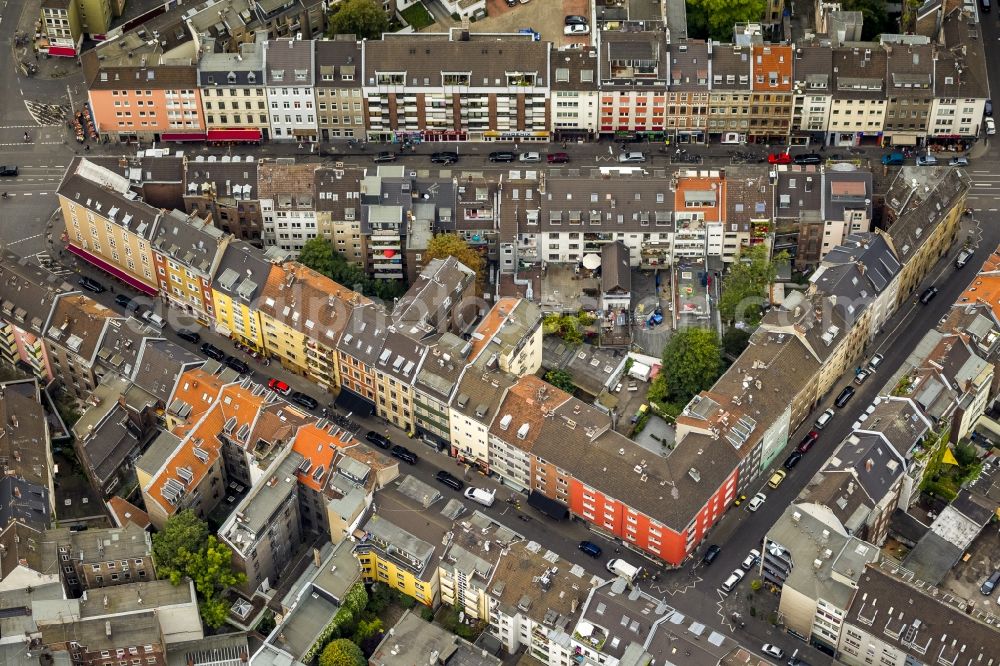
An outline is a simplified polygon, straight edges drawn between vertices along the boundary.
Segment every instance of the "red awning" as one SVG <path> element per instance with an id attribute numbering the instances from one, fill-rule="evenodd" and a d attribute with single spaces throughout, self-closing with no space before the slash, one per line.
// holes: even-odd
<path id="1" fill-rule="evenodd" d="M 67 244 L 69 251 L 94 265 L 113 276 L 145 294 L 153 296 L 157 295 L 156 289 L 144 283 L 98 257 L 72 244 Z"/>
<path id="2" fill-rule="evenodd" d="M 74 57 L 77 55 L 77 51 L 74 47 L 68 46 L 58 46 L 50 45 L 47 50 L 48 55 L 60 57 Z"/>
<path id="3" fill-rule="evenodd" d="M 260 129 L 223 129 L 221 130 L 208 130 L 207 137 L 207 141 L 250 141 L 257 142 L 262 140 L 262 133 Z"/>
<path id="4" fill-rule="evenodd" d="M 206 140 L 206 133 L 161 133 L 161 140 L 165 142 L 198 142 Z"/>

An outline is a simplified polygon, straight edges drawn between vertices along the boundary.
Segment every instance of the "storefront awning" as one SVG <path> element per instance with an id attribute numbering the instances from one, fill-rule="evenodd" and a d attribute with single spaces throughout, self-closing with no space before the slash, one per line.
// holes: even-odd
<path id="1" fill-rule="evenodd" d="M 892 145 L 899 146 L 915 146 L 917 143 L 917 137 L 912 135 L 898 134 L 894 134 L 892 137 Z"/>
<path id="2" fill-rule="evenodd" d="M 47 50 L 48 55 L 58 57 L 74 57 L 77 55 L 77 51 L 74 47 L 68 46 L 60 46 L 50 45 Z"/>
<path id="3" fill-rule="evenodd" d="M 207 141 L 251 141 L 256 142 L 262 140 L 262 134 L 260 129 L 221 129 L 219 130 L 208 130 L 207 137 Z"/>
<path id="4" fill-rule="evenodd" d="M 206 137 L 206 133 L 163 133 L 161 136 L 161 140 L 165 142 L 198 142 L 205 141 Z"/>
<path id="5" fill-rule="evenodd" d="M 528 497 L 528 504 L 542 513 L 556 520 L 562 520 L 568 517 L 569 511 L 565 505 L 542 494 L 532 491 Z"/>
<path id="6" fill-rule="evenodd" d="M 68 246 L 69 251 L 101 269 L 143 293 L 147 295 L 154 296 L 158 293 L 156 289 L 144 283 L 98 257 L 74 245 L 70 244 Z"/>
<path id="7" fill-rule="evenodd" d="M 351 413 L 366 416 L 371 416 L 375 410 L 374 404 L 360 395 L 348 389 L 342 387 L 340 393 L 335 401 L 335 405 Z"/>

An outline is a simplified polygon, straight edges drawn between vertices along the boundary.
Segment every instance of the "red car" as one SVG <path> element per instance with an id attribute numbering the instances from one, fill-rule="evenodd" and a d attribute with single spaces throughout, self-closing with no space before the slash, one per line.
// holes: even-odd
<path id="1" fill-rule="evenodd" d="M 768 160 L 769 164 L 790 164 L 794 161 L 791 155 L 787 153 L 773 153 L 769 155 Z"/>
<path id="2" fill-rule="evenodd" d="M 563 152 L 559 152 L 555 153 L 551 153 L 547 155 L 547 162 L 551 164 L 561 164 L 568 163 L 570 158 L 568 154 Z"/>
<path id="3" fill-rule="evenodd" d="M 819 435 L 818 431 L 810 431 L 803 439 L 798 446 L 796 450 L 804 455 L 813 446 L 818 439 Z"/>
<path id="4" fill-rule="evenodd" d="M 286 383 L 282 381 L 273 378 L 268 381 L 268 388 L 271 390 L 279 393 L 286 396 L 290 394 L 291 390 L 290 386 Z"/>

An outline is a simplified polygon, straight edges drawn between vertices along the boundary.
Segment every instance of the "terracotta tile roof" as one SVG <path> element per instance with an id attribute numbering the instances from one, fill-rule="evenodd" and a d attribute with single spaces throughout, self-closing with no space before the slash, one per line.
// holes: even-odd
<path id="1" fill-rule="evenodd" d="M 1000 247 L 997 247 L 986 260 L 980 272 L 973 281 L 962 293 L 958 300 L 959 304 L 978 303 L 988 305 L 992 310 L 994 317 L 1000 318 Z"/>
<path id="2" fill-rule="evenodd" d="M 674 197 L 674 209 L 678 212 L 702 212 L 706 222 L 716 222 L 721 221 L 726 209 L 726 181 L 724 175 L 717 177 L 687 176 L 680 175 Z M 689 204 L 704 203 L 710 205 L 687 205 Z"/>
<path id="3" fill-rule="evenodd" d="M 214 403 L 222 388 L 223 384 L 222 379 L 217 375 L 212 374 L 203 368 L 197 368 L 183 373 L 180 377 L 170 402 L 170 407 L 175 407 L 180 401 L 191 407 L 191 412 L 186 418 L 186 423 L 176 427 L 171 432 L 182 439 Z"/>
<path id="4" fill-rule="evenodd" d="M 495 420 L 490 430 L 491 434 L 526 451 L 530 451 L 541 433 L 543 423 L 546 419 L 545 413 L 552 412 L 571 398 L 569 394 L 551 385 L 534 375 L 526 375 L 510 388 L 498 411 L 499 419 Z M 507 414 L 512 417 L 505 429 L 502 425 Z M 523 438 L 519 434 L 525 425 L 528 426 Z"/>
<path id="5" fill-rule="evenodd" d="M 47 338 L 72 351 L 84 359 L 93 359 L 109 319 L 119 317 L 116 313 L 88 296 L 77 293 L 57 296 L 55 304 L 45 333 Z"/>
<path id="6" fill-rule="evenodd" d="M 497 301 L 476 328 L 473 334 L 473 345 L 469 358 L 476 358 L 481 351 L 485 348 L 506 319 L 506 315 L 513 310 L 519 299 L 508 297 Z"/>
<path id="7" fill-rule="evenodd" d="M 793 50 L 792 46 L 770 44 L 753 47 L 753 76 L 752 83 L 754 91 L 763 91 L 790 92 L 792 88 L 792 70 Z M 758 82 L 758 77 L 763 77 L 763 82 Z M 776 85 L 770 85 L 773 77 Z"/>
<path id="8" fill-rule="evenodd" d="M 143 529 L 148 529 L 151 524 L 147 513 L 121 497 L 113 496 L 107 503 L 109 509 L 116 523 L 120 527 L 129 522 Z"/>
<path id="9" fill-rule="evenodd" d="M 335 468 L 334 461 L 339 451 L 350 445 L 356 445 L 356 441 L 350 440 L 345 442 L 339 429 L 334 426 L 322 428 L 313 423 L 299 429 L 295 437 L 293 445 L 293 451 L 299 454 L 310 463 L 308 467 L 299 466 L 297 474 L 299 482 L 317 492 L 322 492 L 329 476 Z"/>

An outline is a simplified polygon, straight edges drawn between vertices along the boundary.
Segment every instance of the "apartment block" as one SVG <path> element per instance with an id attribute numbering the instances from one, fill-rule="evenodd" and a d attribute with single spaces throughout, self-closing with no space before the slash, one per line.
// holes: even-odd
<path id="1" fill-rule="evenodd" d="M 0 383 L 0 431 L 5 435 L 0 441 L 0 456 L 7 471 L 5 478 L 0 483 L 0 503 L 4 509 L 0 516 L 0 522 L 4 527 L 12 522 L 18 521 L 39 530 L 46 529 L 55 515 L 56 508 L 54 476 L 56 468 L 52 455 L 49 424 L 42 403 L 42 386 L 34 379 Z"/>
<path id="2" fill-rule="evenodd" d="M 258 197 L 260 201 L 263 229 L 262 239 L 265 247 L 274 246 L 293 255 L 297 255 L 307 241 L 318 236 L 316 208 L 315 175 L 319 165 L 312 163 L 295 164 L 294 160 L 280 159 L 272 161 L 266 161 L 258 163 Z"/>
<path id="3" fill-rule="evenodd" d="M 480 35 L 456 28 L 446 35 L 426 33 L 388 36 L 384 39 L 364 43 L 363 93 L 366 105 L 367 139 L 374 142 L 411 140 L 425 142 L 487 141 L 547 142 L 550 137 L 549 102 L 552 86 L 549 78 L 551 43 L 534 41 L 532 35 L 506 35 L 498 42 L 495 35 Z M 442 71 L 441 63 L 462 63 L 460 71 Z"/>
<path id="4" fill-rule="evenodd" d="M 354 553 L 361 565 L 363 579 L 367 582 L 381 582 L 414 598 L 419 602 L 432 608 L 436 606 L 440 598 L 438 571 L 439 556 L 434 545 L 381 516 L 375 514 L 363 526 L 363 536 L 354 548 Z"/>
<path id="5" fill-rule="evenodd" d="M 60 386 L 69 394 L 81 400 L 86 399 L 95 390 L 100 378 L 97 369 L 97 350 L 111 322 L 122 320 L 114 311 L 78 292 L 71 292 L 55 296 L 51 312 L 46 320 L 44 341 L 46 357 L 54 377 Z"/>
<path id="6" fill-rule="evenodd" d="M 201 100 L 206 126 L 206 140 L 211 143 L 251 143 L 270 139 L 270 121 L 265 83 L 264 63 L 266 32 L 257 32 L 255 42 L 241 44 L 237 52 L 216 52 L 214 38 L 202 38 L 197 64 L 198 87 L 202 90 Z"/>
<path id="7" fill-rule="evenodd" d="M 45 538 L 57 544 L 63 581 L 70 599 L 79 597 L 82 591 L 137 582 L 156 580 L 156 573 L 152 557 L 152 542 L 150 533 L 132 523 L 120 528 L 108 528 L 75 532 L 64 529 L 53 530 L 46 533 Z"/>
<path id="8" fill-rule="evenodd" d="M 153 262 L 157 276 L 159 294 L 168 305 L 186 314 L 193 315 L 203 326 L 208 326 L 216 319 L 211 284 L 231 237 L 212 225 L 210 221 L 175 209 L 162 217 L 151 243 L 153 252 Z"/>
<path id="9" fill-rule="evenodd" d="M 219 161 L 207 161 L 200 155 L 184 162 L 183 191 L 184 210 L 205 219 L 211 219 L 214 225 L 225 233 L 258 247 L 263 245 L 263 223 L 258 188 L 258 164 L 251 155 L 242 160 L 238 155 L 229 160 L 226 155 Z"/>
<path id="10" fill-rule="evenodd" d="M 275 249 L 264 253 L 244 242 L 232 242 L 227 246 L 216 270 L 216 277 L 212 283 L 212 301 L 216 311 L 215 327 L 216 331 L 258 351 L 264 351 L 263 329 L 257 304 L 271 271 L 272 263 L 280 263 L 284 258 L 283 254 Z"/>
<path id="11" fill-rule="evenodd" d="M 523 537 L 478 511 L 474 511 L 471 516 L 465 517 L 442 554 L 438 567 L 442 603 L 458 608 L 469 618 L 486 622 L 492 621 L 494 604 L 490 597 L 490 587 L 496 585 L 504 586 L 512 583 L 507 576 L 498 577 L 505 551 L 525 545 Z M 511 590 L 511 597 L 517 593 Z"/>
<path id="12" fill-rule="evenodd" d="M 878 141 L 885 125 L 887 105 L 887 55 L 876 43 L 863 43 L 852 47 L 845 46 L 833 49 L 832 63 L 834 70 L 834 93 L 831 107 L 827 143 L 833 146 L 854 146 L 864 143 L 871 145 Z"/>
<path id="13" fill-rule="evenodd" d="M 670 74 L 670 56 L 664 35 L 656 32 L 601 32 L 598 72 L 600 99 L 599 131 L 603 136 L 619 133 L 645 136 L 648 132 L 661 137 L 666 125 L 667 109 L 666 95 Z M 704 77 L 695 83 L 706 84 Z"/>
<path id="14" fill-rule="evenodd" d="M 54 303 L 55 296 L 62 291 L 69 291 L 69 286 L 46 270 L 29 263 L 9 252 L 4 252 L 0 257 L 0 282 L 5 285 L 5 293 L 0 302 L 0 359 L 9 367 L 23 366 L 37 379 L 47 384 L 54 376 L 44 341 L 45 326 Z"/>
<path id="15" fill-rule="evenodd" d="M 84 34 L 80 16 L 82 3 L 75 0 L 45 0 L 41 7 L 41 22 L 48 41 L 48 46 L 46 52 L 50 57 L 74 57 L 78 55 Z"/>
<path id="16" fill-rule="evenodd" d="M 595 48 L 580 49 L 557 49 L 553 55 L 553 76 L 551 86 L 552 90 L 550 102 L 551 131 L 555 140 L 585 140 L 596 136 L 599 124 L 600 96 L 596 76 L 597 66 Z"/>
<path id="17" fill-rule="evenodd" d="M 270 115 L 271 139 L 279 141 L 313 142 L 317 140 L 318 132 L 314 90 L 316 70 L 314 41 L 288 38 L 266 41 L 264 48 L 265 86 Z"/>
<path id="18" fill-rule="evenodd" d="M 332 141 L 364 138 L 366 132 L 365 115 L 365 104 L 362 85 L 362 46 L 360 42 L 335 35 L 332 40 L 317 40 L 315 59 L 318 72 L 314 87 L 320 141 Z"/>

